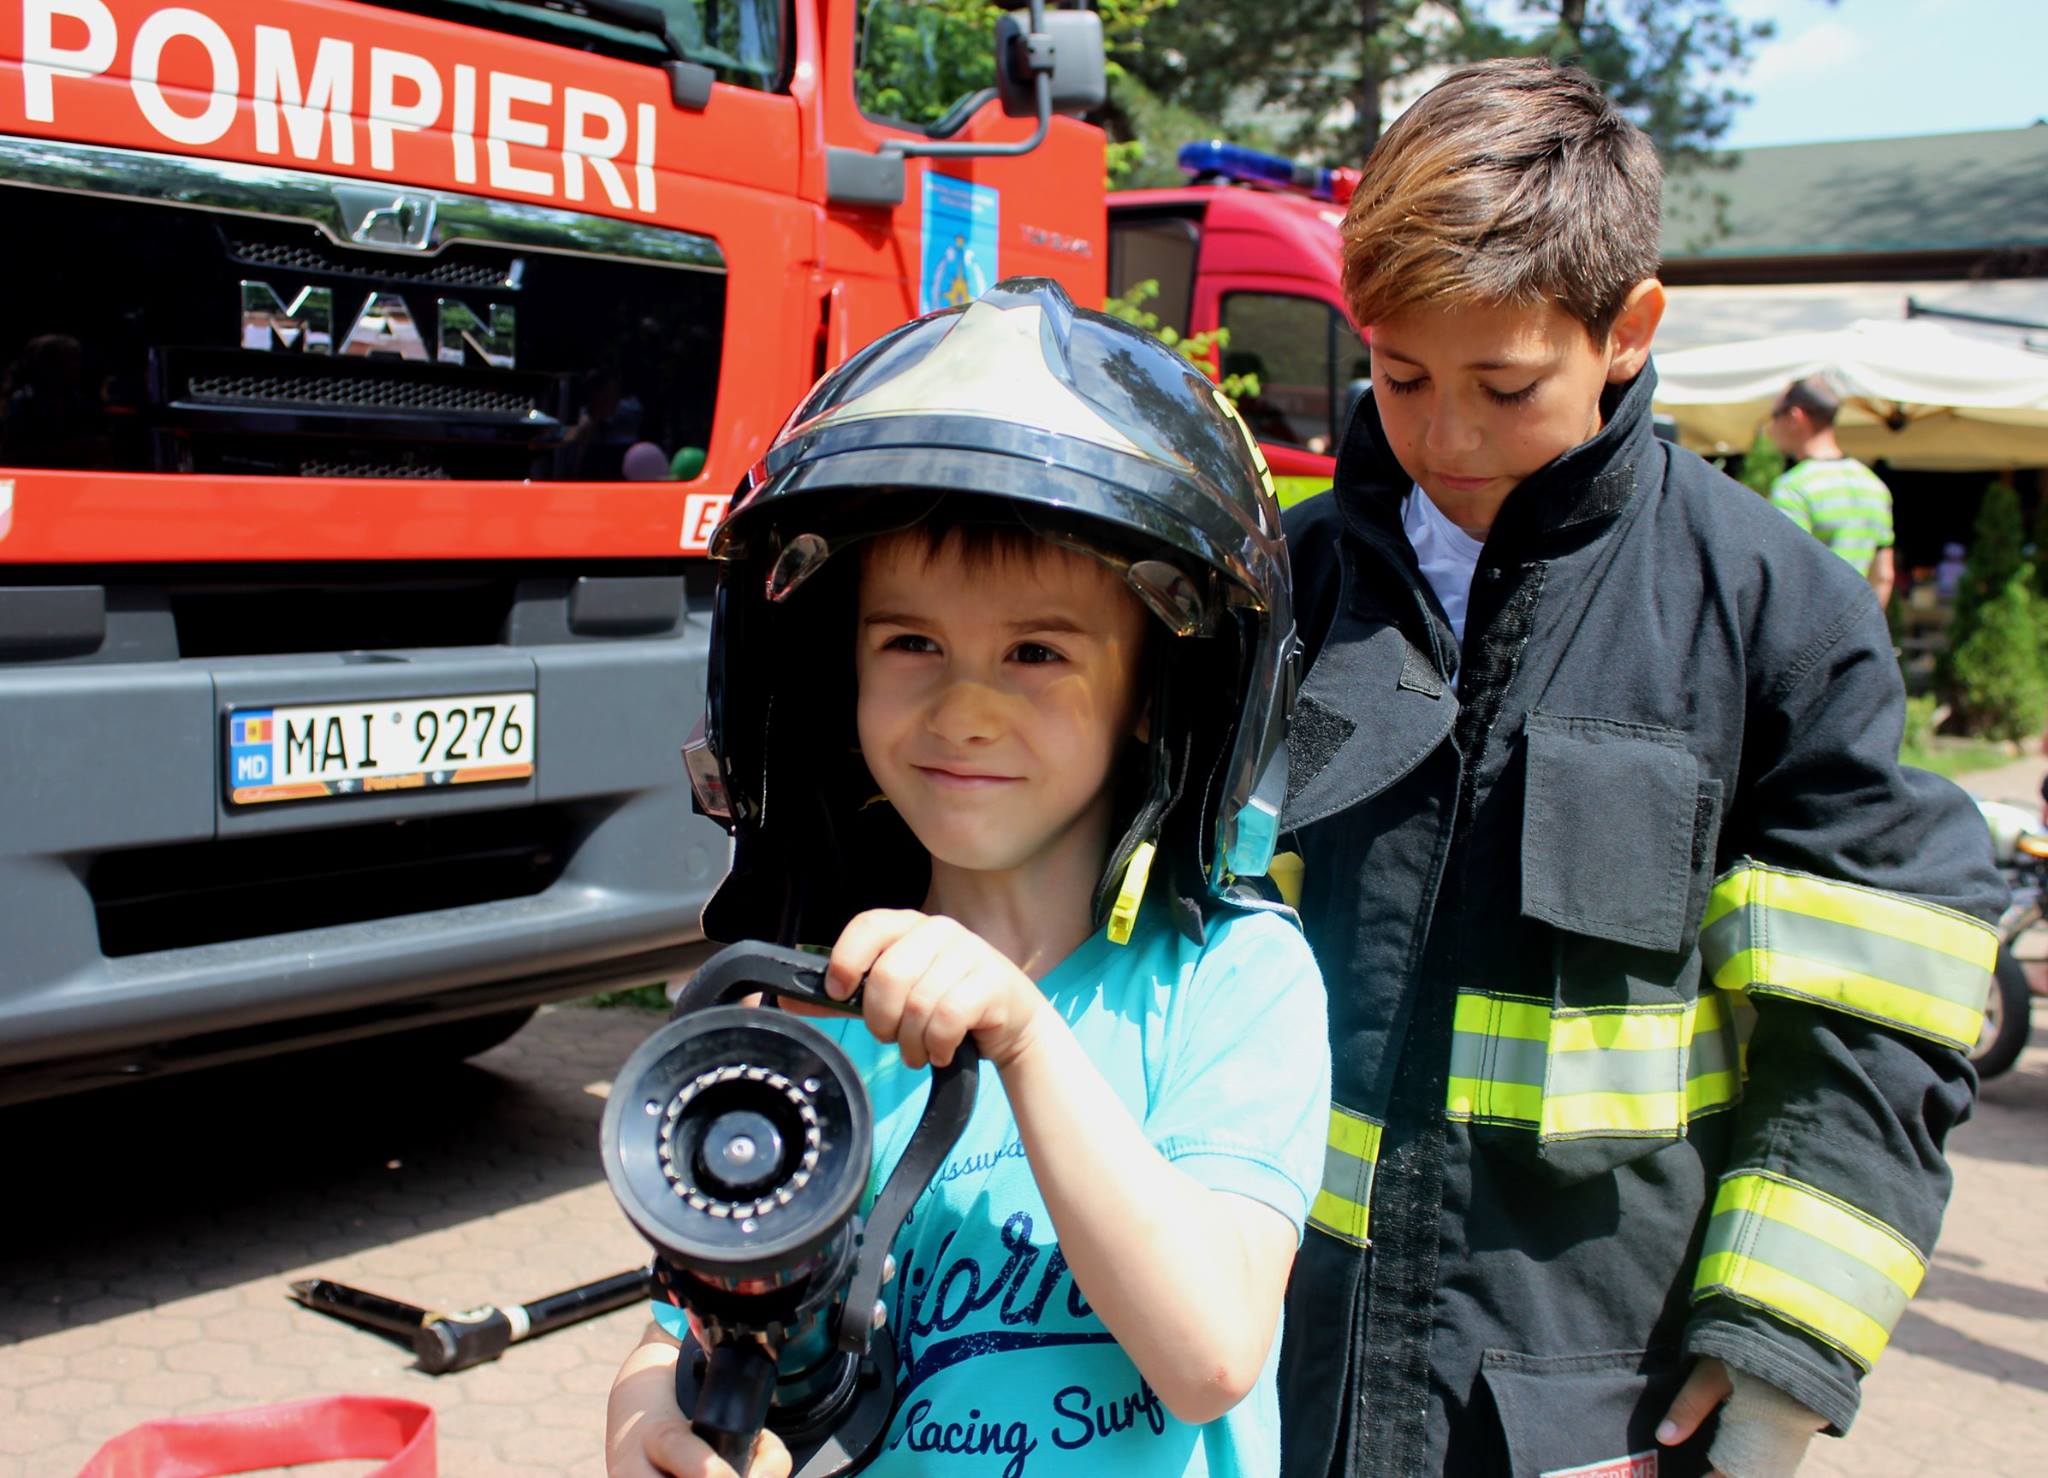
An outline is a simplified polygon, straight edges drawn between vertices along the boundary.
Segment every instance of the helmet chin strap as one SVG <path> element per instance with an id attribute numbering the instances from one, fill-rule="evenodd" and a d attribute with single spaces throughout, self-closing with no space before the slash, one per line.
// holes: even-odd
<path id="1" fill-rule="evenodd" d="M 1163 818 L 1179 798 L 1188 765 L 1184 756 L 1179 764 L 1164 736 L 1171 731 L 1165 663 L 1159 663 L 1150 700 L 1149 740 L 1145 741 L 1145 793 L 1124 833 L 1112 847 L 1095 890 L 1092 915 L 1098 928 L 1110 923 L 1119 943 L 1128 942 L 1142 899 Z"/>

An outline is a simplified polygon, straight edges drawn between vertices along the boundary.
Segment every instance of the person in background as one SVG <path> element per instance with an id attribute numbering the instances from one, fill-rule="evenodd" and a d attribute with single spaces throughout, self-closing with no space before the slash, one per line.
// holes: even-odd
<path id="1" fill-rule="evenodd" d="M 1965 548 L 1961 543 L 1951 542 L 1944 545 L 1934 576 L 1937 594 L 1941 600 L 1951 601 L 1955 599 L 1966 565 Z"/>
<path id="2" fill-rule="evenodd" d="M 1815 375 L 1791 383 L 1773 407 L 1766 432 L 1781 451 L 1797 463 L 1773 482 L 1769 501 L 1857 570 L 1870 584 L 1881 608 L 1888 604 L 1894 583 L 1892 498 L 1888 489 L 1870 468 L 1843 453 L 1833 430 L 1841 400 L 1823 376 Z"/>

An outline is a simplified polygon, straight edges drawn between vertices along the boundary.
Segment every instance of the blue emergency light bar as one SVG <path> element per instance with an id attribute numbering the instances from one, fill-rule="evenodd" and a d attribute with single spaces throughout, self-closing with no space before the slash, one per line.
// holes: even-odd
<path id="1" fill-rule="evenodd" d="M 1284 157 L 1219 140 L 1184 143 L 1177 156 L 1180 169 L 1197 178 L 1221 178 L 1235 182 L 1302 191 L 1314 199 L 1333 201 L 1338 198 L 1336 177 L 1339 172 L 1327 168 L 1297 163 Z"/>

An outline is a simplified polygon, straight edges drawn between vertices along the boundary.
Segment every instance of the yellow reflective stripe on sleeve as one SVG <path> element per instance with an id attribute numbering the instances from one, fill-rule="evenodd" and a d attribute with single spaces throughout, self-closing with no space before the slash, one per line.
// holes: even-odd
<path id="1" fill-rule="evenodd" d="M 1744 863 L 1715 883 L 1701 937 L 1704 965 L 1714 983 L 1725 990 L 1804 1000 L 1965 1050 L 1976 1041 L 1998 946 L 1993 927 L 1952 910 L 1868 888 Z"/>
<path id="2" fill-rule="evenodd" d="M 1925 1261 L 1914 1246 L 1891 1227 L 1833 1196 L 1779 1175 L 1749 1169 L 1723 1178 L 1713 1208 L 1692 1297 L 1698 1299 L 1721 1293 L 1760 1308 L 1843 1351 L 1865 1369 L 1872 1367 L 1925 1273 Z"/>
<path id="3" fill-rule="evenodd" d="M 1323 1181 L 1309 1213 L 1309 1225 L 1327 1234 L 1363 1247 L 1369 1244 L 1371 1189 L 1383 1131 L 1382 1124 L 1333 1104 L 1331 1109 Z"/>
<path id="4" fill-rule="evenodd" d="M 1714 972 L 1714 981 L 1719 988 L 1802 999 L 1965 1050 L 1975 1043 L 1982 1029 L 1982 991 L 1977 1004 L 1960 1005 L 1891 981 L 1853 971 L 1830 961 L 1809 959 L 1776 950 L 1747 950 L 1733 956 Z"/>
<path id="5" fill-rule="evenodd" d="M 1995 951 L 1995 930 L 1980 920 L 1942 906 L 1851 883 L 1838 882 L 1749 862 L 1740 863 L 1715 883 L 1701 927 L 1707 927 L 1735 908 L 1758 902 L 1772 908 L 1801 913 L 1905 939 L 1990 968 L 1983 936 L 1991 933 Z"/>
<path id="6" fill-rule="evenodd" d="M 1587 1137 L 1678 1137 L 1691 1118 L 1731 1105 L 1740 1095 L 1739 1050 L 1726 997 L 1710 988 L 1697 1002 L 1556 1012 L 1546 1003 L 1529 998 L 1462 992 L 1456 1004 L 1446 1109 L 1450 1118 L 1535 1127 L 1544 1139 Z"/>

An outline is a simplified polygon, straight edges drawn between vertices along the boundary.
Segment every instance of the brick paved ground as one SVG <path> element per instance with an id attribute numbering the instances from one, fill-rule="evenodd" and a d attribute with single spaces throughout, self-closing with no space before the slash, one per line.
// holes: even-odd
<path id="1" fill-rule="evenodd" d="M 575 1008 L 547 1013 L 505 1047 L 429 1083 L 339 1083 L 274 1068 L 0 1112 L 6 1215 L 0 1221 L 0 1478 L 69 1478 L 105 1438 L 144 1418 L 340 1392 L 394 1393 L 427 1402 L 439 1413 L 441 1470 L 451 1478 L 597 1478 L 604 1389 L 642 1320 L 628 1309 L 514 1348 L 496 1364 L 436 1380 L 413 1369 L 410 1352 L 296 1308 L 283 1295 L 288 1280 L 317 1274 L 443 1308 L 535 1296 L 625 1268 L 642 1254 L 602 1184 L 594 1151 L 601 1089 L 653 1018 Z M 2048 1050 L 2037 1045 L 2010 1076 L 1989 1086 L 1977 1116 L 1954 1141 L 1959 1190 L 1932 1273 L 1870 1388 L 1870 1407 L 1849 1441 L 1822 1443 L 1806 1473 L 1881 1478 L 1954 1473 L 2037 1475 L 2048 1464 Z M 301 1471 L 357 1478 L 369 1464 L 338 1464 Z M 2048 1010 L 2040 1011 L 2035 1040 L 2048 1045 Z"/>
<path id="2" fill-rule="evenodd" d="M 436 1379 L 414 1369 L 410 1351 L 299 1308 L 285 1297 L 289 1280 L 320 1275 L 421 1305 L 454 1308 L 531 1298 L 623 1270 L 646 1256 L 602 1182 L 595 1146 L 604 1085 L 658 1017 L 642 1011 L 548 1011 L 505 1046 L 425 1083 L 337 1082 L 274 1066 L 0 1113 L 8 1212 L 0 1231 L 0 1478 L 69 1478 L 104 1439 L 142 1419 L 348 1391 L 406 1396 L 436 1408 L 442 1472 L 450 1478 L 600 1476 L 604 1391 L 645 1316 L 625 1309 L 520 1346 L 495 1364 Z M 371 1464 L 334 1464 L 309 1471 L 354 1478 Z"/>

